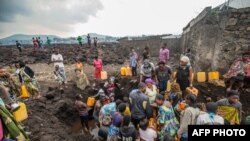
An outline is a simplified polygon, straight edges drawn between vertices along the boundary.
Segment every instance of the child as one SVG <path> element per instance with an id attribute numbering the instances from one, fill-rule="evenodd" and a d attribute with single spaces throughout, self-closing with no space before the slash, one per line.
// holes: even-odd
<path id="1" fill-rule="evenodd" d="M 105 89 L 106 88 L 108 96 L 111 98 L 111 101 L 114 101 L 114 92 L 115 86 L 114 82 L 115 78 L 114 77 L 110 77 L 109 81 L 104 84 Z"/>
<path id="2" fill-rule="evenodd" d="M 75 106 L 77 109 L 79 113 L 81 121 L 81 124 L 85 131 L 85 132 L 89 133 L 88 119 L 89 119 L 88 111 L 88 107 L 87 107 L 86 103 L 82 102 L 82 98 L 81 95 L 77 95 L 76 97 Z"/>
<path id="3" fill-rule="evenodd" d="M 156 131 L 151 128 L 147 127 L 149 126 L 149 123 L 147 119 L 142 119 L 144 120 L 140 121 L 139 125 L 139 129 L 140 139 L 143 141 L 155 141 L 157 137 L 157 135 Z"/>
<path id="4" fill-rule="evenodd" d="M 55 68 L 54 74 L 55 80 L 59 82 L 59 88 L 62 92 L 65 85 L 65 81 L 63 75 L 63 74 L 60 70 L 58 65 L 56 65 Z"/>

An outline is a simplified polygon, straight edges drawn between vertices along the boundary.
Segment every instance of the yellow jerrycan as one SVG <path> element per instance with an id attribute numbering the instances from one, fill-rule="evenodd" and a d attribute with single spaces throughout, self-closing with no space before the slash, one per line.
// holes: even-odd
<path id="1" fill-rule="evenodd" d="M 206 80 L 206 73 L 204 72 L 197 72 L 197 82 L 205 82 Z"/>
<path id="2" fill-rule="evenodd" d="M 126 68 L 125 67 L 121 67 L 120 72 L 121 77 L 122 76 L 126 76 Z"/>
<path id="3" fill-rule="evenodd" d="M 209 82 L 211 80 L 219 80 L 219 72 L 217 71 L 212 71 L 214 72 L 209 72 L 208 74 L 208 78 Z"/>
<path id="4" fill-rule="evenodd" d="M 26 86 L 25 85 L 21 85 L 21 93 L 20 98 L 28 98 L 29 97 L 29 93 Z"/>
<path id="5" fill-rule="evenodd" d="M 17 122 L 21 122 L 26 119 L 28 118 L 28 113 L 27 112 L 26 105 L 24 103 L 20 102 L 18 103 L 20 107 L 17 111 L 13 112 L 13 115 Z"/>
<path id="6" fill-rule="evenodd" d="M 101 78 L 102 80 L 106 80 L 108 76 L 106 71 L 101 71 Z"/>
<path id="7" fill-rule="evenodd" d="M 126 67 L 126 76 L 132 76 L 132 69 L 130 67 Z"/>

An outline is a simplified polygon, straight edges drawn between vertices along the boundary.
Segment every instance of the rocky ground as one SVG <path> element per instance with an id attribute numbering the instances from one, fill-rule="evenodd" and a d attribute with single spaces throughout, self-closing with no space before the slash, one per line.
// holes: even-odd
<path id="1" fill-rule="evenodd" d="M 84 62 L 84 70 L 90 80 L 91 84 L 94 82 L 92 77 L 94 69 L 91 65 L 92 60 L 95 54 L 99 54 L 104 61 L 104 68 L 110 75 L 117 76 L 119 80 L 119 82 L 124 88 L 122 92 L 126 96 L 131 90 L 137 86 L 137 83 L 132 83 L 131 80 L 138 78 L 124 77 L 119 77 L 119 68 L 126 65 L 127 51 L 126 49 L 122 48 L 118 45 L 107 45 L 103 46 L 98 49 L 91 49 L 85 46 L 79 49 L 77 45 L 62 45 L 60 47 L 65 60 L 66 71 L 68 76 L 69 82 L 63 94 L 57 89 L 57 84 L 53 79 L 52 73 L 53 69 L 53 64 L 48 64 L 51 54 L 51 49 L 33 51 L 32 47 L 25 48 L 26 52 L 21 54 L 15 53 L 16 49 L 14 48 L 1 48 L 0 53 L 0 65 L 5 65 L 17 60 L 22 59 L 26 61 L 31 68 L 35 71 L 37 79 L 39 80 L 41 87 L 42 98 L 38 100 L 24 100 L 27 106 L 29 117 L 23 124 L 25 126 L 26 130 L 31 132 L 30 137 L 32 141 L 83 141 L 89 141 L 94 140 L 92 136 L 84 134 L 80 131 L 81 127 L 79 123 L 79 118 L 76 109 L 73 107 L 74 103 L 74 98 L 76 94 L 81 94 L 84 98 L 86 100 L 88 96 L 96 94 L 96 91 L 89 87 L 83 91 L 76 88 L 73 81 L 74 79 L 74 58 L 81 58 Z M 225 88 L 216 84 L 207 83 L 207 82 L 205 83 L 196 83 L 195 87 L 199 89 L 199 93 L 198 98 L 200 102 L 205 102 L 208 97 L 215 101 L 224 97 L 225 97 Z M 245 116 L 250 114 L 250 95 L 245 92 L 241 93 L 241 101 L 243 104 L 243 115 Z M 177 63 L 178 58 L 171 58 L 171 66 L 175 67 Z M 91 128 L 95 130 L 92 132 L 96 134 L 95 125 L 91 120 Z M 103 84 L 103 81 L 97 81 L 97 86 Z M 106 46 L 110 49 L 105 49 Z M 154 57 L 154 62 L 157 62 Z"/>
<path id="2" fill-rule="evenodd" d="M 51 47 L 47 47 L 44 49 L 35 49 L 30 45 L 24 45 L 23 52 L 19 53 L 15 46 L 1 47 L 0 56 L 1 64 L 7 65 L 14 61 L 18 60 L 22 60 L 30 64 L 45 63 L 49 63 L 50 61 L 53 47 L 60 48 L 60 53 L 63 55 L 65 64 L 70 64 L 75 63 L 75 59 L 80 59 L 88 64 L 92 64 L 93 58 L 98 55 L 99 57 L 103 59 L 103 61 L 104 65 L 109 64 L 123 64 L 125 61 L 126 53 L 127 55 L 129 50 L 121 51 L 119 47 L 119 45 L 113 44 L 102 44 L 98 49 L 93 47 L 91 48 L 86 45 L 82 46 L 76 45 L 77 44 L 69 45 L 62 45 L 58 44 L 60 45 L 55 45 Z"/>

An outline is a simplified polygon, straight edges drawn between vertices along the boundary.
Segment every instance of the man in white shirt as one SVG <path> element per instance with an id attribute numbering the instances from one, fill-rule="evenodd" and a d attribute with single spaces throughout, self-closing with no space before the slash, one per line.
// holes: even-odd
<path id="1" fill-rule="evenodd" d="M 59 53 L 59 49 L 55 49 L 53 52 L 52 57 L 51 55 L 51 60 L 54 64 L 54 68 L 57 66 L 59 66 L 59 71 L 62 73 L 65 84 L 67 82 L 66 79 L 66 74 L 64 69 L 63 58 L 61 54 Z"/>

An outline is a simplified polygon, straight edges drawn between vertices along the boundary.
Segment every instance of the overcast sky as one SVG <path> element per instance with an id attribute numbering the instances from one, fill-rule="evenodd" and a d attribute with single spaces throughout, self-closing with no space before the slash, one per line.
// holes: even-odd
<path id="1" fill-rule="evenodd" d="M 183 26 L 186 26 L 191 19 L 196 17 L 205 7 L 210 6 L 214 7 L 226 1 L 224 0 L 0 0 L 0 38 L 15 34 L 36 34 L 57 35 L 62 37 L 75 36 L 91 33 L 96 33 L 116 36 L 158 34 L 172 33 L 173 34 L 181 34 Z"/>

